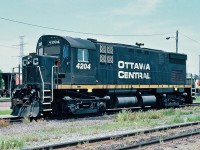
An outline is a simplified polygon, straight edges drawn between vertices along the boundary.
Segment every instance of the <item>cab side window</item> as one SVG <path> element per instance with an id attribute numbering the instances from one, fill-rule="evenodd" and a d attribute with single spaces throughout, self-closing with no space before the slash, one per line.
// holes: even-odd
<path id="1" fill-rule="evenodd" d="M 78 62 L 88 62 L 89 58 L 88 60 L 89 56 L 88 49 L 78 49 Z"/>
<path id="2" fill-rule="evenodd" d="M 69 57 L 69 46 L 67 45 L 66 44 L 63 48 L 63 58 Z"/>
<path id="3" fill-rule="evenodd" d="M 43 53 L 43 48 L 42 47 L 38 49 L 38 53 L 39 55 L 43 55 L 44 51 Z"/>

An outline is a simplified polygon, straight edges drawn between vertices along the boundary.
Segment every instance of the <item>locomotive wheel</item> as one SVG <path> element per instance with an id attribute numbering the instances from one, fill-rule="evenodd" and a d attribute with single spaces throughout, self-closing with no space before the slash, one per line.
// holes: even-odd
<path id="1" fill-rule="evenodd" d="M 102 102 L 100 102 L 98 110 L 98 114 L 101 115 L 103 115 L 106 111 L 106 103 Z"/>
<path id="2" fill-rule="evenodd" d="M 53 105 L 52 109 L 53 108 L 52 114 L 54 115 L 52 116 L 61 116 L 62 112 L 62 109 L 61 102 L 54 102 Z"/>

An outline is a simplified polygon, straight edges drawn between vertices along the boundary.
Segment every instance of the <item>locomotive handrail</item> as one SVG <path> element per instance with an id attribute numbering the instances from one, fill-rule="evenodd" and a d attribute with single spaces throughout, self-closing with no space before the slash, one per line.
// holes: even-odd
<path id="1" fill-rule="evenodd" d="M 42 82 L 42 94 L 43 94 L 42 98 L 42 102 L 44 102 L 44 83 L 41 71 L 40 66 L 37 66 L 37 67 L 39 71 Z"/>
<path id="2" fill-rule="evenodd" d="M 13 67 L 12 72 L 10 82 L 10 99 L 12 99 L 12 83 L 13 77 L 14 69 Z"/>
<path id="3" fill-rule="evenodd" d="M 52 66 L 52 74 L 51 87 L 51 93 L 52 95 L 51 102 L 53 102 L 53 91 L 54 81 L 53 83 L 54 79 L 54 68 L 59 67 L 57 66 Z"/>

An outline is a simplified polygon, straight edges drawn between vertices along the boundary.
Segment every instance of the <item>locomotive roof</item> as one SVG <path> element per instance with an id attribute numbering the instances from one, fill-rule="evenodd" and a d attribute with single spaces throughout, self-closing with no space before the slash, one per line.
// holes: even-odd
<path id="1" fill-rule="evenodd" d="M 40 41 L 40 39 L 46 39 L 44 38 L 48 39 L 52 39 L 50 38 L 54 39 L 55 38 L 62 39 L 68 43 L 69 43 L 70 46 L 76 48 L 80 48 L 91 49 L 95 50 L 96 48 L 93 42 L 89 41 L 90 40 L 86 40 L 79 38 L 74 38 L 66 36 L 49 35 L 48 35 L 43 35 L 42 38 L 41 36 L 38 42 Z"/>
<path id="2" fill-rule="evenodd" d="M 101 44 L 110 45 L 118 47 L 124 47 L 132 49 L 145 50 L 150 51 L 165 52 L 164 50 L 161 50 L 149 48 L 138 47 L 138 46 L 126 44 L 116 43 L 101 42 L 96 40 L 97 39 L 89 39 L 73 38 L 68 36 L 64 36 L 50 35 L 44 35 L 39 39 L 44 38 L 55 37 L 63 39 L 70 44 L 71 47 L 78 48 L 82 48 L 95 50 L 96 48 L 95 44 Z"/>
<path id="3" fill-rule="evenodd" d="M 68 41 L 71 46 L 72 47 L 83 48 L 92 49 L 96 49 L 96 48 L 93 42 L 89 41 L 90 40 L 86 40 L 79 38 L 74 38 L 66 36 L 62 36 L 62 38 Z"/>
<path id="4" fill-rule="evenodd" d="M 96 43 L 101 44 L 106 44 L 114 46 L 123 47 L 129 48 L 132 49 L 144 50 L 151 51 L 156 51 L 161 52 L 161 51 L 165 52 L 162 50 L 155 49 L 149 48 L 141 47 L 133 45 L 125 44 L 118 43 L 114 43 L 100 42 L 99 41 Z"/>
<path id="5" fill-rule="evenodd" d="M 155 49 L 149 48 L 141 47 L 134 45 L 125 44 L 119 43 L 111 43 L 98 41 L 95 39 L 88 38 L 88 40 L 92 41 L 94 43 L 101 44 L 110 45 L 118 47 L 125 47 L 131 49 L 145 50 L 150 51 L 164 52 L 164 50 Z"/>

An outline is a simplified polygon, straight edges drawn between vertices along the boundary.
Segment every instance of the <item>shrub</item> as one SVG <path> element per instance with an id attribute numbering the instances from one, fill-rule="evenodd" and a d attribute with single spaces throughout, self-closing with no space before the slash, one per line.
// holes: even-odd
<path id="1" fill-rule="evenodd" d="M 0 127 L 5 127 L 11 124 L 10 123 L 10 122 L 3 119 L 0 119 Z"/>
<path id="2" fill-rule="evenodd" d="M 130 116 L 131 112 L 128 110 L 123 110 L 121 111 L 117 114 L 117 116 L 116 121 L 119 122 L 129 121 Z"/>
<path id="3" fill-rule="evenodd" d="M 2 139 L 4 140 L 0 140 L 0 148 L 1 150 L 12 149 L 22 149 L 22 148 L 24 145 L 24 141 L 23 140 L 11 139 Z"/>
<path id="4" fill-rule="evenodd" d="M 164 110 L 163 113 L 165 116 L 170 116 L 175 115 L 176 112 L 175 109 L 171 108 L 170 109 Z"/>
<path id="5" fill-rule="evenodd" d="M 189 122 L 200 121 L 200 116 L 194 116 L 187 118 L 188 123 Z"/>
<path id="6" fill-rule="evenodd" d="M 172 124 L 183 123 L 184 121 L 184 119 L 179 116 L 175 116 L 173 117 L 168 121 L 167 122 L 168 124 Z"/>

